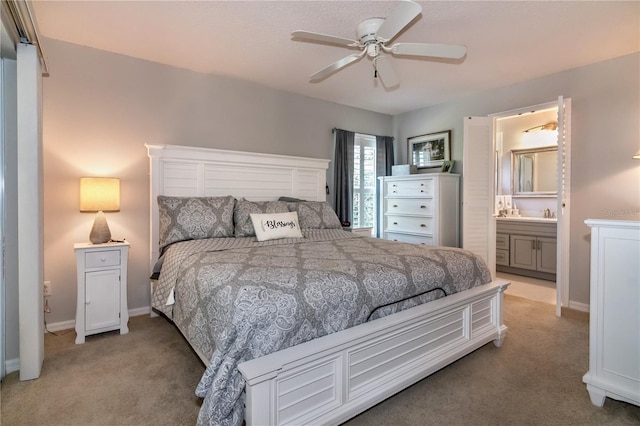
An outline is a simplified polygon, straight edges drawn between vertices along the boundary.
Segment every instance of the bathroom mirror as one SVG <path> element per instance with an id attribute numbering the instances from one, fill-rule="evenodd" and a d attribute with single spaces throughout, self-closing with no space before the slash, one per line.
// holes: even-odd
<path id="1" fill-rule="evenodd" d="M 512 195 L 517 196 L 550 196 L 557 195 L 557 183 L 558 179 L 557 170 L 557 146 L 551 146 L 527 149 L 519 149 L 511 151 L 512 165 Z"/>

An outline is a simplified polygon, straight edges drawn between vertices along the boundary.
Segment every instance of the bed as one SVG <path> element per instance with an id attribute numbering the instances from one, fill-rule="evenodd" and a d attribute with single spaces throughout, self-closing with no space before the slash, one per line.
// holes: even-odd
<path id="1" fill-rule="evenodd" d="M 202 424 L 249 424 L 339 424 L 491 341 L 500 346 L 507 330 L 502 318 L 503 293 L 509 283 L 492 280 L 487 268 L 472 254 L 456 248 L 433 248 L 362 237 L 344 231 L 325 213 L 327 160 L 167 145 L 147 145 L 150 162 L 151 243 L 150 268 L 155 268 L 162 253 L 162 273 L 152 283 L 152 306 L 175 323 L 207 367 L 196 393 L 204 399 L 198 422 Z M 205 199 L 216 212 L 217 234 L 190 238 L 188 225 L 174 232 L 167 231 L 167 211 L 178 211 L 184 203 Z M 265 221 L 293 214 L 302 237 L 289 235 L 261 241 L 245 229 L 247 217 L 241 205 L 250 209 L 262 205 Z M 396 293 L 388 284 L 398 283 L 407 293 Z M 229 214 L 235 215 L 233 230 L 228 230 Z M 436 273 L 424 269 L 426 264 L 437 264 Z M 438 285 L 431 284 L 427 276 L 434 278 Z M 261 232 L 254 216 L 255 231 Z M 403 267 L 410 273 L 397 274 Z"/>

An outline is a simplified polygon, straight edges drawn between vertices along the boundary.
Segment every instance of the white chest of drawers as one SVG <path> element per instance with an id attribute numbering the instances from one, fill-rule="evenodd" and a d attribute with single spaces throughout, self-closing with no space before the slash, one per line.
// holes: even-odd
<path id="1" fill-rule="evenodd" d="M 446 173 L 435 173 L 404 176 L 389 176 L 380 178 L 380 210 L 382 214 L 380 222 L 380 234 L 382 238 L 418 244 L 448 246 L 455 247 L 459 246 L 459 175 Z"/>
<path id="2" fill-rule="evenodd" d="M 606 397 L 624 401 L 640 406 L 640 221 L 594 220 L 584 221 L 591 229 L 590 300 L 589 355 L 589 370 L 583 377 L 593 405 L 603 406 Z"/>

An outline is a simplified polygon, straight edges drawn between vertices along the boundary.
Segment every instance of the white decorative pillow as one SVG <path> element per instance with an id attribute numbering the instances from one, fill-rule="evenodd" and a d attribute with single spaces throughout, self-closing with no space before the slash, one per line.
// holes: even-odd
<path id="1" fill-rule="evenodd" d="M 286 213 L 275 213 L 261 214 L 251 213 L 250 216 L 258 241 L 265 241 L 274 239 L 289 238 L 302 238 L 298 217 L 296 212 L 290 212 Z"/>

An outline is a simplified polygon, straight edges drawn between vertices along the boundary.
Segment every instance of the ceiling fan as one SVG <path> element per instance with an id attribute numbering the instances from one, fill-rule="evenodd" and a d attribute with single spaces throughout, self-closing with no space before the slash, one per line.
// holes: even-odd
<path id="1" fill-rule="evenodd" d="M 374 77 L 379 77 L 383 85 L 388 88 L 397 86 L 399 81 L 395 71 L 387 56 L 383 54 L 429 57 L 434 58 L 459 59 L 466 55 L 466 47 L 461 45 L 434 44 L 428 43 L 396 43 L 390 46 L 385 45 L 391 40 L 416 17 L 421 13 L 422 7 L 410 0 L 406 0 L 399 3 L 387 18 L 376 17 L 365 19 L 358 24 L 356 30 L 357 40 L 300 30 L 292 33 L 291 37 L 339 45 L 351 48 L 359 48 L 362 52 L 352 54 L 333 63 L 310 76 L 310 82 L 316 82 L 324 79 L 350 64 L 361 59 L 366 55 L 373 59 L 374 71 Z"/>

